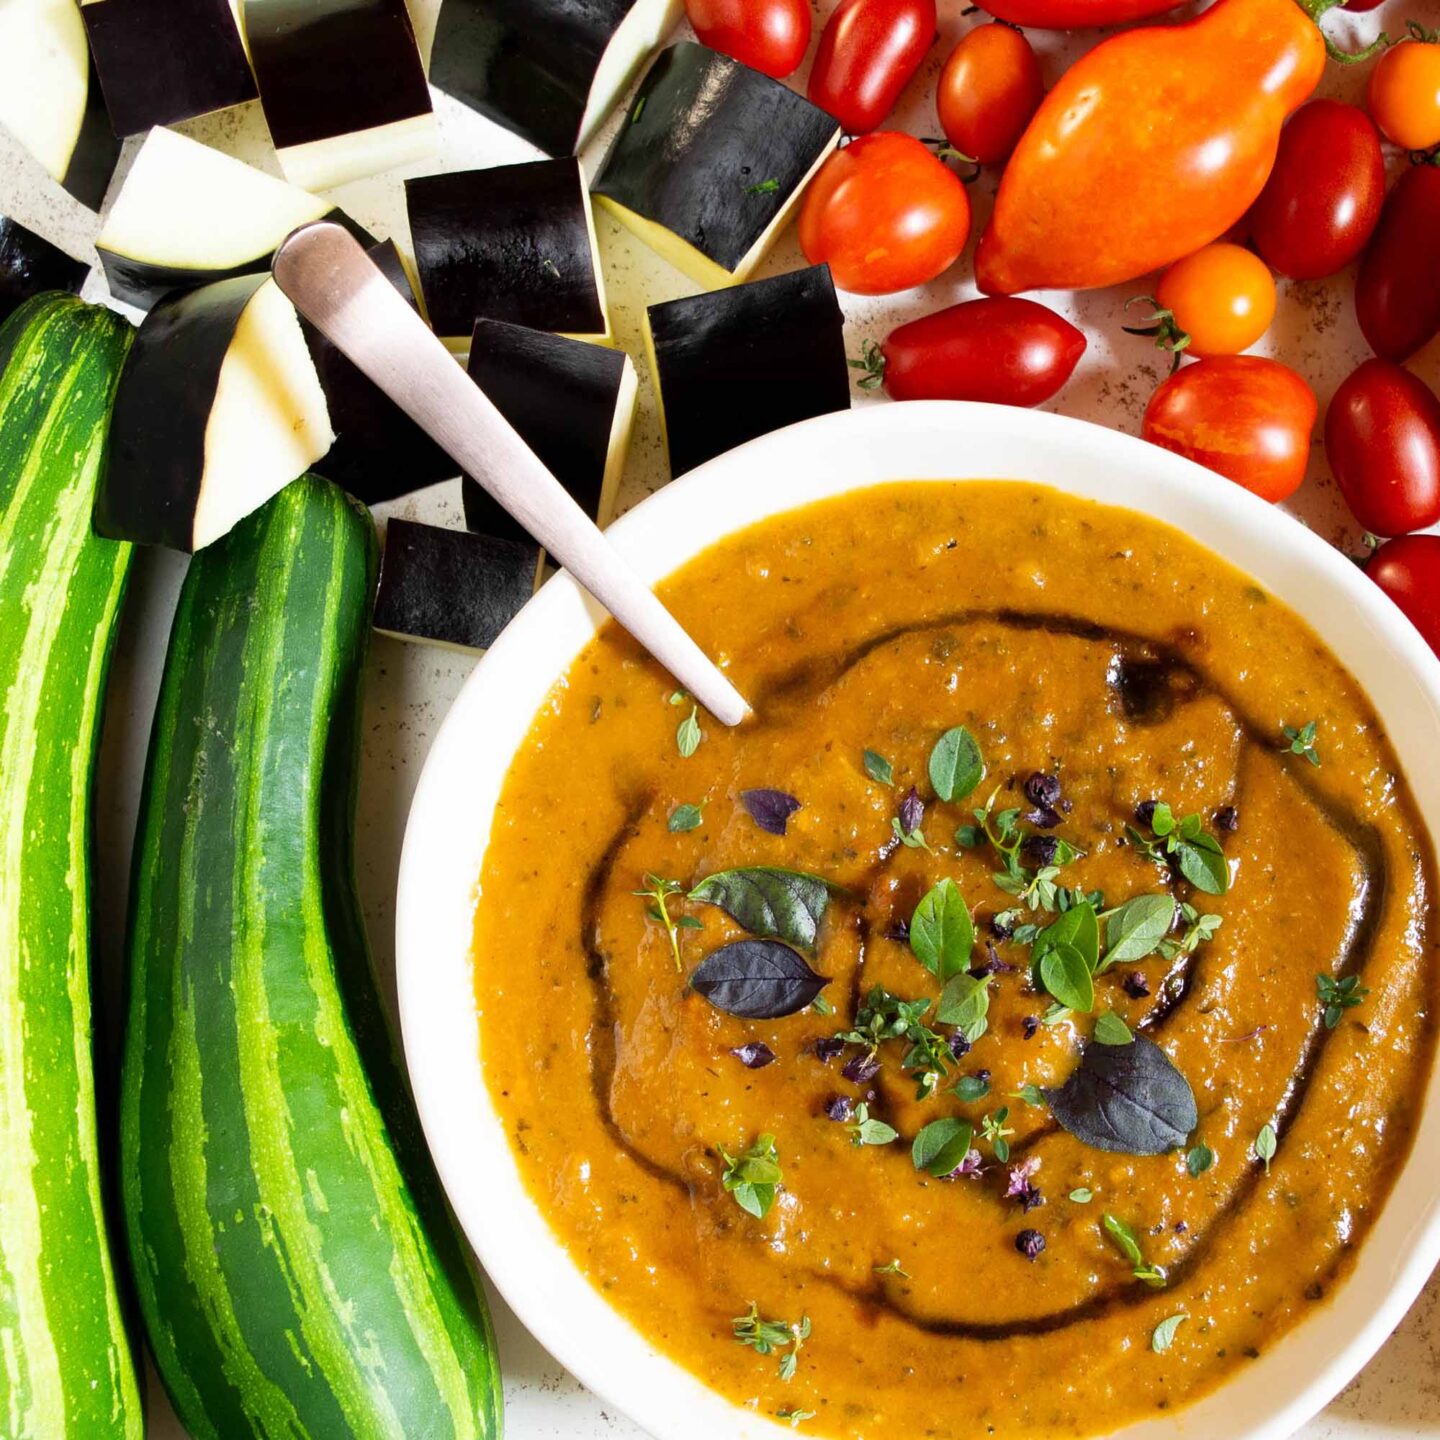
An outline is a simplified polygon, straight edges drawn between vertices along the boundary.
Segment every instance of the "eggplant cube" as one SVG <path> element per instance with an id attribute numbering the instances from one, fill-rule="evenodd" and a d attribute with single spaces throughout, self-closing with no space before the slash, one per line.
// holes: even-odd
<path id="1" fill-rule="evenodd" d="M 598 203 L 670 263 L 709 290 L 746 280 L 791 218 L 807 184 L 838 143 L 842 131 L 833 118 L 779 82 L 699 44 L 686 41 L 664 51 L 646 75 L 592 188 Z"/>
<path id="2" fill-rule="evenodd" d="M 586 339 L 609 339 L 604 287 L 590 204 L 578 159 L 560 158 L 406 180 L 407 207 L 422 293 L 433 329 L 453 348 L 464 349 L 477 319 L 489 318 Z"/>
<path id="3" fill-rule="evenodd" d="M 256 98 L 256 89 L 230 0 L 96 0 L 85 0 L 80 7 L 106 103 L 116 134 L 124 136 L 227 108 Z"/>
<path id="4" fill-rule="evenodd" d="M 469 355 L 468 373 L 503 416 L 588 515 L 602 528 L 611 518 L 627 451 L 638 389 L 634 364 L 625 352 L 486 319 L 476 324 Z M 532 538 L 472 477 L 465 476 L 461 487 L 467 525 L 474 531 L 528 542 Z"/>
<path id="5" fill-rule="evenodd" d="M 100 208 L 122 146 L 111 125 L 91 60 L 84 23 L 75 0 L 4 0 L 0 5 L 0 123 L 74 198 L 95 211 Z"/>
<path id="6" fill-rule="evenodd" d="M 438 148 L 438 131 L 423 68 L 405 0 L 244 0 L 244 22 L 261 103 L 285 177 L 305 189 L 324 189 L 433 156 Z"/>
<path id="7" fill-rule="evenodd" d="M 111 424 L 108 456 L 96 498 L 94 529 L 107 537 L 191 551 L 214 542 L 325 454 L 333 440 L 325 398 L 294 308 L 268 276 L 248 274 L 169 296 L 152 310 L 138 332 L 120 376 Z"/>
<path id="8" fill-rule="evenodd" d="M 673 475 L 679 475 L 741 443 L 803 419 L 850 408 L 850 385 L 841 314 L 828 266 L 820 265 L 716 292 L 688 297 L 648 307 L 646 340 Z"/>
<path id="9" fill-rule="evenodd" d="M 673 29 L 683 11 L 681 0 L 443 0 L 432 49 L 430 79 L 436 86 L 554 157 L 578 154 L 617 105 L 645 63 Z"/>
<path id="10" fill-rule="evenodd" d="M 7 215 L 0 215 L 0 321 L 5 320 L 20 305 L 36 294 L 56 290 L 79 294 L 90 268 Z"/>
<path id="11" fill-rule="evenodd" d="M 388 521 L 373 619 L 374 629 L 397 639 L 424 642 L 457 649 L 487 649 L 534 592 L 541 558 L 539 547 L 532 542 L 493 537 L 397 519 Z"/>

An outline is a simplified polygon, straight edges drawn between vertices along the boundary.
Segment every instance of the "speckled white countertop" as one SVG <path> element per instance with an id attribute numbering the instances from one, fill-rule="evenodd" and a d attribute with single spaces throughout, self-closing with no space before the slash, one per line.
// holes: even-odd
<path id="1" fill-rule="evenodd" d="M 407 808 L 431 738 L 472 664 L 465 658 L 376 637 L 368 671 L 357 861 L 370 932 L 383 974 L 392 967 L 394 885 Z M 137 563 L 112 680 L 99 787 L 99 950 L 109 1013 L 114 1016 L 132 829 L 148 731 L 174 596 L 185 562 L 179 555 L 146 551 Z M 1361 1437 L 1440 1435 L 1440 1281 L 1437 1276 L 1392 1339 L 1351 1386 L 1302 1433 L 1309 1440 L 1357 1440 Z M 1166 362 L 1145 341 L 1120 334 L 1121 306 L 1136 287 L 1045 298 L 1087 331 L 1090 346 L 1075 376 L 1050 407 L 1133 433 Z M 504 1367 L 508 1433 L 517 1440 L 628 1440 L 643 1433 L 579 1386 L 533 1341 L 499 1300 L 492 1296 Z M 604 216 L 597 218 L 617 339 L 641 362 L 641 408 L 621 498 L 622 509 L 665 482 L 667 473 L 639 341 L 644 305 L 693 292 L 695 287 Z M 1339 382 L 1367 353 L 1352 317 L 1350 271 L 1322 284 L 1282 284 L 1278 318 L 1260 349 L 1283 359 L 1306 375 L 1324 407 Z M 409 247 L 400 175 L 467 168 L 535 157 L 529 147 L 437 93 L 442 149 L 439 164 L 356 182 L 331 193 L 362 224 Z M 0 133 L 0 209 L 92 263 L 96 218 L 65 196 L 9 138 Z M 870 301 L 843 296 L 851 352 L 868 335 L 882 336 L 893 324 L 973 295 L 967 255 L 953 273 L 922 291 Z M 179 127 L 195 137 L 278 174 L 259 107 L 252 104 Z M 896 116 L 897 126 L 922 134 L 937 134 L 932 100 L 935 75 L 955 39 L 976 21 L 960 16 L 964 0 L 941 0 L 941 39 Z M 1354 549 L 1360 538 L 1328 480 L 1317 436 L 1309 477 L 1290 509 L 1328 539 Z M 1368 40 L 1383 22 L 1395 33 L 1407 17 L 1437 22 L 1440 0 L 1388 0 L 1371 16 L 1327 22 L 1339 34 Z M 397 503 L 392 512 L 459 526 L 458 486 L 452 482 Z M 1093 40 L 1031 32 L 1051 78 Z M 151 1432 L 156 1440 L 178 1440 L 183 1435 L 151 1375 Z M 1331 66 L 1319 93 L 1356 101 L 1365 77 Z M 804 264 L 793 231 L 782 238 L 761 273 L 776 273 Z M 427 49 L 439 0 L 410 0 L 422 42 Z M 988 212 L 993 179 L 972 186 L 977 234 Z M 1414 363 L 1432 385 L 1440 386 L 1439 342 Z M 591 175 L 609 137 L 604 133 L 584 159 Z M 106 297 L 99 274 L 90 279 L 87 298 Z M 885 403 L 855 392 L 856 403 Z"/>

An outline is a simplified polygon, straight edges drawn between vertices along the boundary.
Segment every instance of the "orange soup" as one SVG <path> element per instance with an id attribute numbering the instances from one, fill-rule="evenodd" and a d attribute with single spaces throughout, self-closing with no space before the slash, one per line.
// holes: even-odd
<path id="1" fill-rule="evenodd" d="M 1244 1367 L 1337 1290 L 1407 1153 L 1432 1059 L 1437 972 L 1431 844 L 1378 718 L 1355 682 L 1296 614 L 1182 534 L 1143 517 L 1031 485 L 895 483 L 784 514 L 718 543 L 671 578 L 662 596 L 755 705 L 756 719 L 733 732 L 706 718 L 625 634 L 607 625 L 552 693 L 506 780 L 484 863 L 473 953 L 485 1072 L 529 1190 L 576 1264 L 645 1337 L 727 1397 L 821 1437 L 1087 1436 L 1187 1404 Z"/>

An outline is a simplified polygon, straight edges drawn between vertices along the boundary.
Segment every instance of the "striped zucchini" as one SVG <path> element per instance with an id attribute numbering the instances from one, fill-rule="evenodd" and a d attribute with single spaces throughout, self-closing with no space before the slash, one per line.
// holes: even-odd
<path id="1" fill-rule="evenodd" d="M 119 1303 L 103 1213 L 91 1044 L 89 872 L 91 785 L 106 672 L 130 562 L 130 546 L 94 536 L 90 516 L 113 394 L 132 331 L 121 318 L 68 296 L 41 295 L 20 306 L 0 329 L 0 798 L 0 1435 L 38 1440 L 97 1440 L 142 1434 L 140 1397 Z"/>
<path id="2" fill-rule="evenodd" d="M 149 1339 L 176 1410 L 194 1437 L 488 1439 L 500 1434 L 501 1404 L 493 1337 L 480 1288 L 428 1165 L 373 985 L 352 868 L 360 682 L 376 568 L 374 531 L 367 514 L 327 481 L 304 476 L 193 559 L 178 604 L 154 726 L 137 835 L 129 952 L 131 992 L 122 1081 L 121 1168 L 126 1229 Z"/>

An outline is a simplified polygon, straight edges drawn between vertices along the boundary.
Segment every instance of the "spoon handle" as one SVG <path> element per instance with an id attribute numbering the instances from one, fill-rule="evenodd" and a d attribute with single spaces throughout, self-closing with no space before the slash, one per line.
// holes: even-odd
<path id="1" fill-rule="evenodd" d="M 737 725 L 750 714 L 749 705 L 621 556 L 370 260 L 354 237 L 335 223 L 319 221 L 296 230 L 279 248 L 272 263 L 275 282 L 302 314 L 471 475 L 639 641 L 712 716 L 725 725 Z"/>

